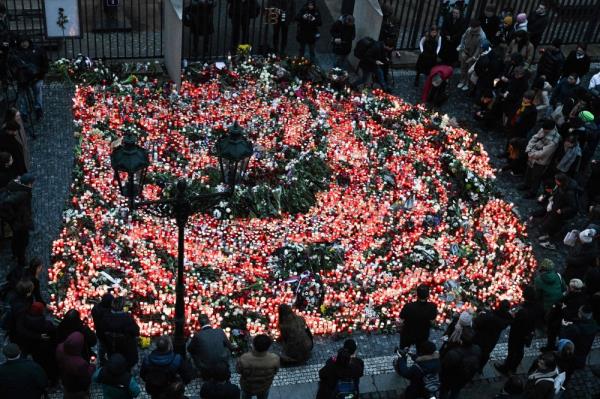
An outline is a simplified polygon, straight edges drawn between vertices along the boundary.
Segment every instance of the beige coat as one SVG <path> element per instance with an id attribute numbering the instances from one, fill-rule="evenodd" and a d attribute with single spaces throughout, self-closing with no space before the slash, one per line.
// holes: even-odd
<path id="1" fill-rule="evenodd" d="M 541 128 L 529 141 L 526 148 L 526 152 L 528 155 L 528 163 L 532 166 L 535 164 L 545 166 L 549 165 L 554 154 L 560 142 L 560 136 L 556 129 L 553 130 L 546 134 L 544 132 Z"/>
<path id="2" fill-rule="evenodd" d="M 534 58 L 534 46 L 530 41 L 525 47 L 524 45 L 519 52 L 519 46 L 517 40 L 513 39 L 507 49 L 506 54 L 505 62 L 510 62 L 510 56 L 514 53 L 518 53 L 522 55 L 524 60 L 525 68 L 529 69 L 530 68 Z"/>
<path id="3" fill-rule="evenodd" d="M 271 352 L 266 352 L 260 353 L 253 350 L 244 354 L 238 359 L 236 368 L 240 376 L 240 386 L 243 391 L 254 394 L 262 393 L 269 389 L 272 384 L 274 378 L 280 367 L 280 361 L 279 356 Z"/>

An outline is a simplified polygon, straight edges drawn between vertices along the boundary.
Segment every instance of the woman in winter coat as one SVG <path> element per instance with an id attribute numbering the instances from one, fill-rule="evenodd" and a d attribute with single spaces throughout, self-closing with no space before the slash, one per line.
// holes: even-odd
<path id="1" fill-rule="evenodd" d="M 420 53 L 416 65 L 415 87 L 419 86 L 419 79 L 421 74 L 428 76 L 431 70 L 437 63 L 438 55 L 441 49 L 442 43 L 441 35 L 439 33 L 437 26 L 433 25 L 425 35 L 421 39 L 419 43 Z"/>
<path id="2" fill-rule="evenodd" d="M 114 353 L 107 361 L 104 367 L 97 369 L 92 378 L 94 382 L 101 383 L 104 399 L 130 399 L 136 397 L 140 394 L 141 390 L 135 379 L 130 374 L 125 358 L 120 353 Z"/>
<path id="3" fill-rule="evenodd" d="M 457 87 L 465 91 L 469 90 L 470 81 L 469 80 L 469 71 L 478 59 L 482 51 L 482 47 L 486 39 L 485 34 L 481 28 L 479 20 L 473 19 L 470 23 L 469 27 L 465 32 L 458 47 L 461 71 L 461 77 Z"/>
<path id="4" fill-rule="evenodd" d="M 454 8 L 448 16 L 444 18 L 442 25 L 442 36 L 443 40 L 442 49 L 440 56 L 444 64 L 453 66 L 458 61 L 458 53 L 457 48 L 460 43 L 463 34 L 466 28 L 466 21 L 461 17 L 461 13 L 458 8 Z"/>
<path id="5" fill-rule="evenodd" d="M 305 321 L 301 316 L 295 315 L 291 307 L 287 305 L 283 304 L 279 306 L 279 320 L 280 342 L 282 346 L 283 352 L 280 356 L 282 363 L 303 363 L 310 357 L 313 346 L 313 337 Z"/>
<path id="6" fill-rule="evenodd" d="M 295 18 L 298 24 L 297 31 L 297 40 L 299 43 L 299 56 L 304 58 L 307 45 L 309 50 L 309 58 L 313 63 L 315 60 L 315 44 L 320 35 L 318 30 L 322 23 L 321 15 L 316 6 L 316 1 L 310 0 L 299 11 Z"/>
<path id="7" fill-rule="evenodd" d="M 187 19 L 186 24 L 190 27 L 193 40 L 193 44 L 194 54 L 199 55 L 200 38 L 201 36 L 203 45 L 202 50 L 202 54 L 206 54 L 208 52 L 208 48 L 210 36 L 214 33 L 214 9 L 216 5 L 216 0 L 192 0 L 185 16 Z"/>
<path id="8" fill-rule="evenodd" d="M 75 309 L 70 309 L 65 315 L 57 327 L 57 343 L 63 343 L 72 333 L 77 332 L 81 333 L 84 339 L 84 344 L 82 354 L 83 358 L 87 361 L 89 361 L 93 353 L 92 349 L 96 344 L 97 340 L 96 335 L 81 319 L 79 311 Z"/>
<path id="9" fill-rule="evenodd" d="M 87 398 L 89 394 L 89 390 L 91 383 L 91 378 L 95 370 L 95 366 L 89 363 L 82 355 L 85 343 L 83 334 L 77 331 L 70 334 L 64 342 L 58 345 L 56 352 L 56 358 L 63 386 L 65 399 L 73 398 L 74 399 Z"/>
<path id="10" fill-rule="evenodd" d="M 319 386 L 316 399 L 329 399 L 334 397 L 337 385 L 339 381 L 351 381 L 355 384 L 353 393 L 358 397 L 359 387 L 359 381 L 365 371 L 355 362 L 351 362 L 351 354 L 347 349 L 343 348 L 338 351 L 337 356 L 328 359 L 324 367 L 319 372 Z"/>
<path id="11" fill-rule="evenodd" d="M 20 113 L 18 109 L 14 107 L 9 107 L 6 113 L 4 120 L 3 129 L 8 122 L 14 121 L 19 125 L 19 129 L 18 133 L 15 137 L 21 146 L 23 151 L 23 158 L 26 170 L 29 170 L 31 166 L 31 157 L 28 142 L 27 136 L 22 118 Z"/>
<path id="12" fill-rule="evenodd" d="M 525 69 L 530 69 L 532 63 L 534 58 L 534 54 L 535 50 L 533 44 L 530 42 L 528 33 L 525 31 L 517 31 L 514 35 L 513 39 L 509 45 L 505 54 L 505 63 L 507 64 L 511 62 L 510 56 L 515 53 L 519 54 L 523 57 L 524 65 Z"/>

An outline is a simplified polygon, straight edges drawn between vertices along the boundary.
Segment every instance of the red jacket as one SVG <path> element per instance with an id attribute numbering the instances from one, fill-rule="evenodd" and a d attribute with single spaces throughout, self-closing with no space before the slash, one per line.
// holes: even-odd
<path id="1" fill-rule="evenodd" d="M 446 65 L 437 65 L 432 68 L 428 77 L 425 83 L 422 94 L 421 102 L 424 103 L 426 102 L 432 87 L 432 80 L 433 76 L 439 73 L 444 81 L 448 79 L 452 76 L 453 72 L 453 67 Z"/>

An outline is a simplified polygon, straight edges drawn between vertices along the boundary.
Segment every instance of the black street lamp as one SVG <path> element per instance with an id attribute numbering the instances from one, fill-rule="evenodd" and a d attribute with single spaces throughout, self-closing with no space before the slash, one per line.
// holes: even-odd
<path id="1" fill-rule="evenodd" d="M 115 179 L 122 195 L 128 198 L 129 210 L 162 205 L 161 212 L 165 209 L 164 205 L 168 206 L 166 216 L 175 218 L 178 228 L 178 253 L 175 316 L 174 348 L 177 353 L 185 355 L 185 338 L 184 334 L 185 320 L 185 305 L 184 298 L 185 294 L 184 275 L 184 245 L 185 229 L 190 216 L 197 212 L 208 209 L 213 206 L 215 200 L 229 197 L 233 194 L 236 182 L 240 181 L 245 175 L 249 160 L 253 152 L 252 143 L 245 138 L 241 127 L 236 122 L 229 130 L 228 134 L 219 139 L 216 145 L 215 152 L 219 160 L 222 183 L 229 185 L 229 189 L 223 192 L 195 195 L 187 195 L 187 182 L 183 179 L 176 182 L 176 194 L 171 198 L 153 201 L 135 201 L 137 197 L 141 197 L 143 191 L 144 177 L 149 164 L 147 151 L 136 144 L 134 136 L 126 136 L 122 144 L 116 147 L 111 154 L 112 167 L 115 172 Z M 120 177 L 122 172 L 127 174 L 126 184 Z"/>

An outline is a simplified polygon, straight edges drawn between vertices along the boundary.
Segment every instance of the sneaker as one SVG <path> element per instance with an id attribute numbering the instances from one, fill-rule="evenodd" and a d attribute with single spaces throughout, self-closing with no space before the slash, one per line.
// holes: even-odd
<path id="1" fill-rule="evenodd" d="M 458 89 L 462 89 L 465 85 L 463 82 L 459 82 L 457 86 Z"/>
<path id="2" fill-rule="evenodd" d="M 466 85 L 462 86 L 461 90 L 464 91 L 468 91 L 469 89 L 469 88 L 468 84 L 464 84 Z"/>

